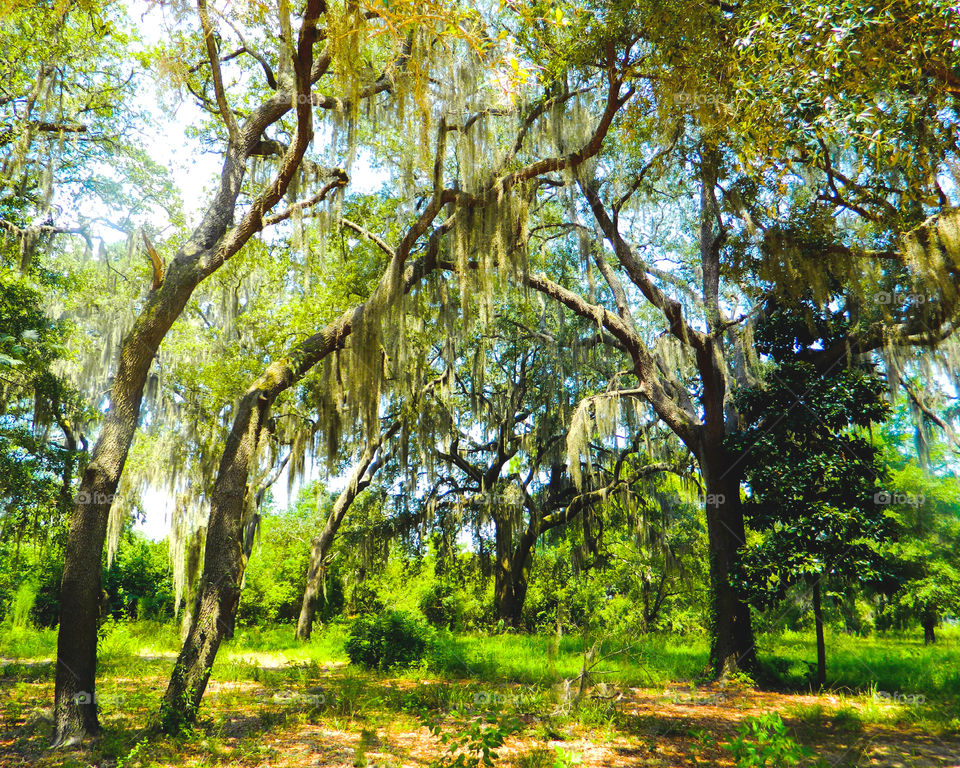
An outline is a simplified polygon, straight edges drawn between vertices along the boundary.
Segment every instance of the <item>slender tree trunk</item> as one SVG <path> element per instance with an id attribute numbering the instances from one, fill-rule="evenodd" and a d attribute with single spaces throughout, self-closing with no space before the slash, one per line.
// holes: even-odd
<path id="1" fill-rule="evenodd" d="M 343 518 L 356 498 L 370 483 L 382 464 L 382 461 L 373 462 L 374 456 L 384 441 L 393 436 L 401 425 L 396 421 L 375 445 L 369 446 L 351 472 L 346 486 L 336 500 L 319 537 L 313 540 L 306 584 L 296 631 L 296 638 L 303 641 L 310 639 L 321 587 L 326 558 Z"/>
<path id="2" fill-rule="evenodd" d="M 935 629 L 937 624 L 937 617 L 936 612 L 928 609 L 923 611 L 921 621 L 924 632 L 924 641 L 927 645 L 936 643 Z"/>
<path id="3" fill-rule="evenodd" d="M 825 684 L 826 676 L 825 644 L 820 579 L 819 577 L 813 580 L 812 587 L 812 600 L 816 631 L 817 659 L 817 673 L 815 683 L 821 689 Z"/>
<path id="4" fill-rule="evenodd" d="M 241 127 L 235 126 L 233 114 L 223 114 L 231 129 L 218 187 L 200 224 L 173 258 L 165 275 L 159 275 L 159 286 L 148 294 L 147 302 L 122 345 L 104 423 L 81 482 L 76 505 L 71 515 L 61 588 L 61 609 L 56 670 L 53 747 L 74 744 L 99 731 L 95 697 L 98 604 L 101 590 L 102 555 L 110 509 L 139 420 L 145 380 L 161 342 L 185 306 L 196 286 L 235 254 L 264 226 L 265 214 L 282 199 L 313 136 L 312 109 L 308 97 L 312 78 L 317 79 L 329 68 L 329 60 L 313 72 L 313 46 L 317 39 L 316 21 L 323 9 L 320 0 L 308 0 L 294 58 L 295 90 L 278 91 L 252 111 Z M 293 141 L 282 153 L 279 169 L 271 185 L 258 195 L 234 227 L 234 217 L 248 158 L 259 151 L 264 130 L 288 112 L 295 107 L 297 123 Z M 341 171 L 330 184 L 340 187 L 347 181 Z"/>

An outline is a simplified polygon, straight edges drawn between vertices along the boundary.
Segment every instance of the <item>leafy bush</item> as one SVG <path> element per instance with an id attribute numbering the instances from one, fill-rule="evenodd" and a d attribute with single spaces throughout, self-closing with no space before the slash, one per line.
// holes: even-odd
<path id="1" fill-rule="evenodd" d="M 419 601 L 419 608 L 431 626 L 461 632 L 479 628 L 488 617 L 484 615 L 485 607 L 471 590 L 445 582 L 435 582 L 428 588 Z"/>
<path id="2" fill-rule="evenodd" d="M 361 616 L 351 626 L 345 649 L 352 663 L 371 668 L 386 669 L 412 666 L 423 659 L 427 648 L 428 632 L 427 626 L 410 614 L 397 611 L 386 611 L 378 614 Z"/>
<path id="3" fill-rule="evenodd" d="M 731 753 L 739 768 L 757 768 L 769 766 L 771 768 L 789 768 L 797 765 L 813 756 L 811 750 L 798 744 L 789 734 L 780 716 L 775 712 L 755 718 L 748 718 L 740 725 L 737 736 L 730 742 L 721 746 Z"/>
<path id="4" fill-rule="evenodd" d="M 113 619 L 149 619 L 164 620 L 173 617 L 174 600 L 171 569 L 168 562 L 167 545 L 162 542 L 151 541 L 140 531 L 126 530 L 120 541 L 116 555 L 110 567 L 104 571 L 103 586 L 107 601 L 106 608 Z"/>
<path id="5" fill-rule="evenodd" d="M 380 613 L 386 610 L 386 604 L 381 598 L 376 588 L 364 581 L 354 584 L 350 597 L 349 606 L 352 613 L 371 614 Z"/>

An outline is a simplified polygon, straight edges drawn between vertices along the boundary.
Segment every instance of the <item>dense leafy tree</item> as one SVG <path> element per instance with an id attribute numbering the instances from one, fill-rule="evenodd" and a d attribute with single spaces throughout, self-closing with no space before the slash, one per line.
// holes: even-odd
<path id="1" fill-rule="evenodd" d="M 742 554 L 738 572 L 745 590 L 761 608 L 780 602 L 792 585 L 803 582 L 812 591 L 817 637 L 817 685 L 825 683 L 825 655 L 822 606 L 823 587 L 836 589 L 845 584 L 878 582 L 886 569 L 882 546 L 894 527 L 883 502 L 887 486 L 879 451 L 862 432 L 887 418 L 889 407 L 883 396 L 884 383 L 867 364 L 821 370 L 803 359 L 814 347 L 823 348 L 844 332 L 842 316 L 819 313 L 814 306 L 797 302 L 794 306 L 769 304 L 756 332 L 757 349 L 770 356 L 771 366 L 758 386 L 738 391 L 736 402 L 743 429 L 727 440 L 741 460 L 748 494 L 743 509 L 749 526 L 757 535 L 749 538 Z"/>

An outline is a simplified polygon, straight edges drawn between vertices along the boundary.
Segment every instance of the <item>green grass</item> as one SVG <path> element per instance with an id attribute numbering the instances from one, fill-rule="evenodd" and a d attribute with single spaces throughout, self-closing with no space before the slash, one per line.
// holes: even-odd
<path id="1" fill-rule="evenodd" d="M 960 700 L 960 627 L 940 630 L 938 644 L 926 647 L 916 635 L 889 634 L 860 637 L 831 632 L 827 639 L 827 687 L 840 692 L 875 695 L 903 704 Z M 470 679 L 481 682 L 550 685 L 579 675 L 589 643 L 579 636 L 501 635 L 443 633 L 436 635 L 428 663 L 429 671 L 449 679 Z M 348 627 L 338 622 L 318 629 L 309 643 L 296 642 L 291 626 L 239 628 L 234 638 L 223 643 L 214 672 L 214 678 L 275 680 L 295 668 L 347 663 L 344 647 Z M 708 640 L 699 636 L 650 635 L 629 640 L 607 639 L 597 648 L 597 658 L 609 655 L 594 666 L 595 678 L 618 684 L 654 687 L 668 682 L 691 681 L 700 678 L 707 666 Z M 108 622 L 100 629 L 100 660 L 106 669 L 121 668 L 136 656 L 140 661 L 165 659 L 165 665 L 180 648 L 177 626 L 152 622 Z M 816 655 L 810 635 L 790 632 L 758 637 L 761 665 L 760 683 L 779 688 L 801 690 L 809 688 L 810 670 Z M 52 661 L 56 651 L 56 630 L 15 627 L 0 624 L 0 657 L 17 662 Z M 423 677 L 423 670 L 413 669 L 404 676 Z"/>
<path id="2" fill-rule="evenodd" d="M 915 633 L 907 635 L 895 634 L 876 635 L 866 638 L 836 633 L 828 634 L 826 643 L 827 687 L 837 690 L 861 693 L 875 691 L 888 694 L 891 698 L 923 696 L 929 699 L 960 698 L 960 629 L 950 628 L 940 632 L 939 643 L 925 647 Z M 790 632 L 779 636 L 760 637 L 759 641 L 761 662 L 772 683 L 795 689 L 807 688 L 810 666 L 817 659 L 810 635 Z"/>
<path id="3" fill-rule="evenodd" d="M 626 709 L 602 695 L 574 702 L 566 685 L 580 673 L 588 643 L 574 634 L 566 637 L 437 633 L 427 663 L 398 673 L 363 670 L 345 663 L 346 624 L 331 624 L 318 629 L 309 644 L 295 642 L 292 627 L 242 628 L 222 646 L 212 677 L 216 685 L 209 693 L 197 727 L 180 737 L 152 739 L 145 748 L 157 765 L 177 765 L 183 752 L 191 754 L 191 765 L 212 765 L 239 760 L 268 763 L 279 755 L 264 734 L 290 734 L 306 723 L 341 732 L 415 732 L 428 716 L 447 718 L 446 728 L 457 733 L 456 717 L 483 718 L 488 713 L 515 715 L 527 723 L 527 738 L 542 742 L 576 740 L 588 732 L 597 743 L 623 743 L 625 738 L 637 750 L 669 738 L 694 750 L 704 737 L 714 747 L 727 722 L 722 717 L 707 725 L 697 717 L 689 720 L 667 711 Z M 941 644 L 926 648 L 912 636 L 885 635 L 866 638 L 828 636 L 828 672 L 835 690 L 813 704 L 795 701 L 782 704 L 784 721 L 802 742 L 832 748 L 857 741 L 877 727 L 939 735 L 960 730 L 955 682 L 960 666 L 960 631 L 943 631 Z M 142 622 L 129 624 L 107 623 L 102 629 L 98 694 L 106 737 L 100 752 L 112 761 L 132 754 L 130 765 L 139 764 L 135 751 L 153 722 L 179 646 L 179 633 L 174 626 Z M 56 632 L 0 626 L 0 717 L 6 722 L 25 724 L 12 732 L 16 749 L 39 756 L 48 733 Z M 622 688 L 694 687 L 706 667 L 708 647 L 705 637 L 652 635 L 634 640 L 627 648 L 615 637 L 598 646 L 594 678 Z M 811 636 L 788 634 L 758 638 L 765 669 L 778 672 L 777 686 L 803 688 L 815 653 Z M 552 753 L 531 742 L 518 765 L 551 764 Z M 896 699 L 911 695 L 924 697 L 922 704 Z"/>
<path id="4" fill-rule="evenodd" d="M 552 636 L 506 634 L 502 635 L 440 635 L 434 651 L 432 663 L 437 670 L 455 677 L 468 677 L 493 682 L 508 682 L 528 684 L 553 684 L 579 675 L 591 643 L 578 636 L 568 635 L 558 640 Z M 630 640 L 606 639 L 598 646 L 594 659 L 597 663 L 594 671 L 599 679 L 635 686 L 655 686 L 669 680 L 690 680 L 702 673 L 706 665 L 708 654 L 707 640 L 696 637 L 684 638 L 683 642 L 669 642 L 663 637 L 653 635 Z"/>

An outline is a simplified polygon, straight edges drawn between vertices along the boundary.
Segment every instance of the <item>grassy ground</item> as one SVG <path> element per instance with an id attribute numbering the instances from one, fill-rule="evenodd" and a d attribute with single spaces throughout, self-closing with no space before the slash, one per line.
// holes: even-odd
<path id="1" fill-rule="evenodd" d="M 735 756 L 767 751 L 782 754 L 807 747 L 813 754 L 796 755 L 812 766 L 818 755 L 827 765 L 960 766 L 960 632 L 946 632 L 938 646 L 925 647 L 913 637 L 828 637 L 829 690 L 813 693 L 803 686 L 813 654 L 809 636 L 761 637 L 761 657 L 768 690 L 758 691 L 742 680 L 723 686 L 697 683 L 707 661 L 705 639 L 650 635 L 632 643 L 610 640 L 594 648 L 588 684 L 581 690 L 579 676 L 591 645 L 579 637 L 441 636 L 427 667 L 387 676 L 346 665 L 343 628 L 335 625 L 317 633 L 311 644 L 296 644 L 289 627 L 241 631 L 219 654 L 197 729 L 177 739 L 150 735 L 150 728 L 179 644 L 174 628 L 144 623 L 109 625 L 102 632 L 99 696 L 104 737 L 87 749 L 51 754 L 43 749 L 49 737 L 55 632 L 0 628 L 0 766 L 151 766 L 276 765 L 349 766 L 452 765 L 464 749 L 488 747 L 497 752 L 496 764 L 523 766 L 603 765 L 736 765 Z M 772 711 L 782 717 L 783 732 L 776 720 L 764 720 Z"/>

